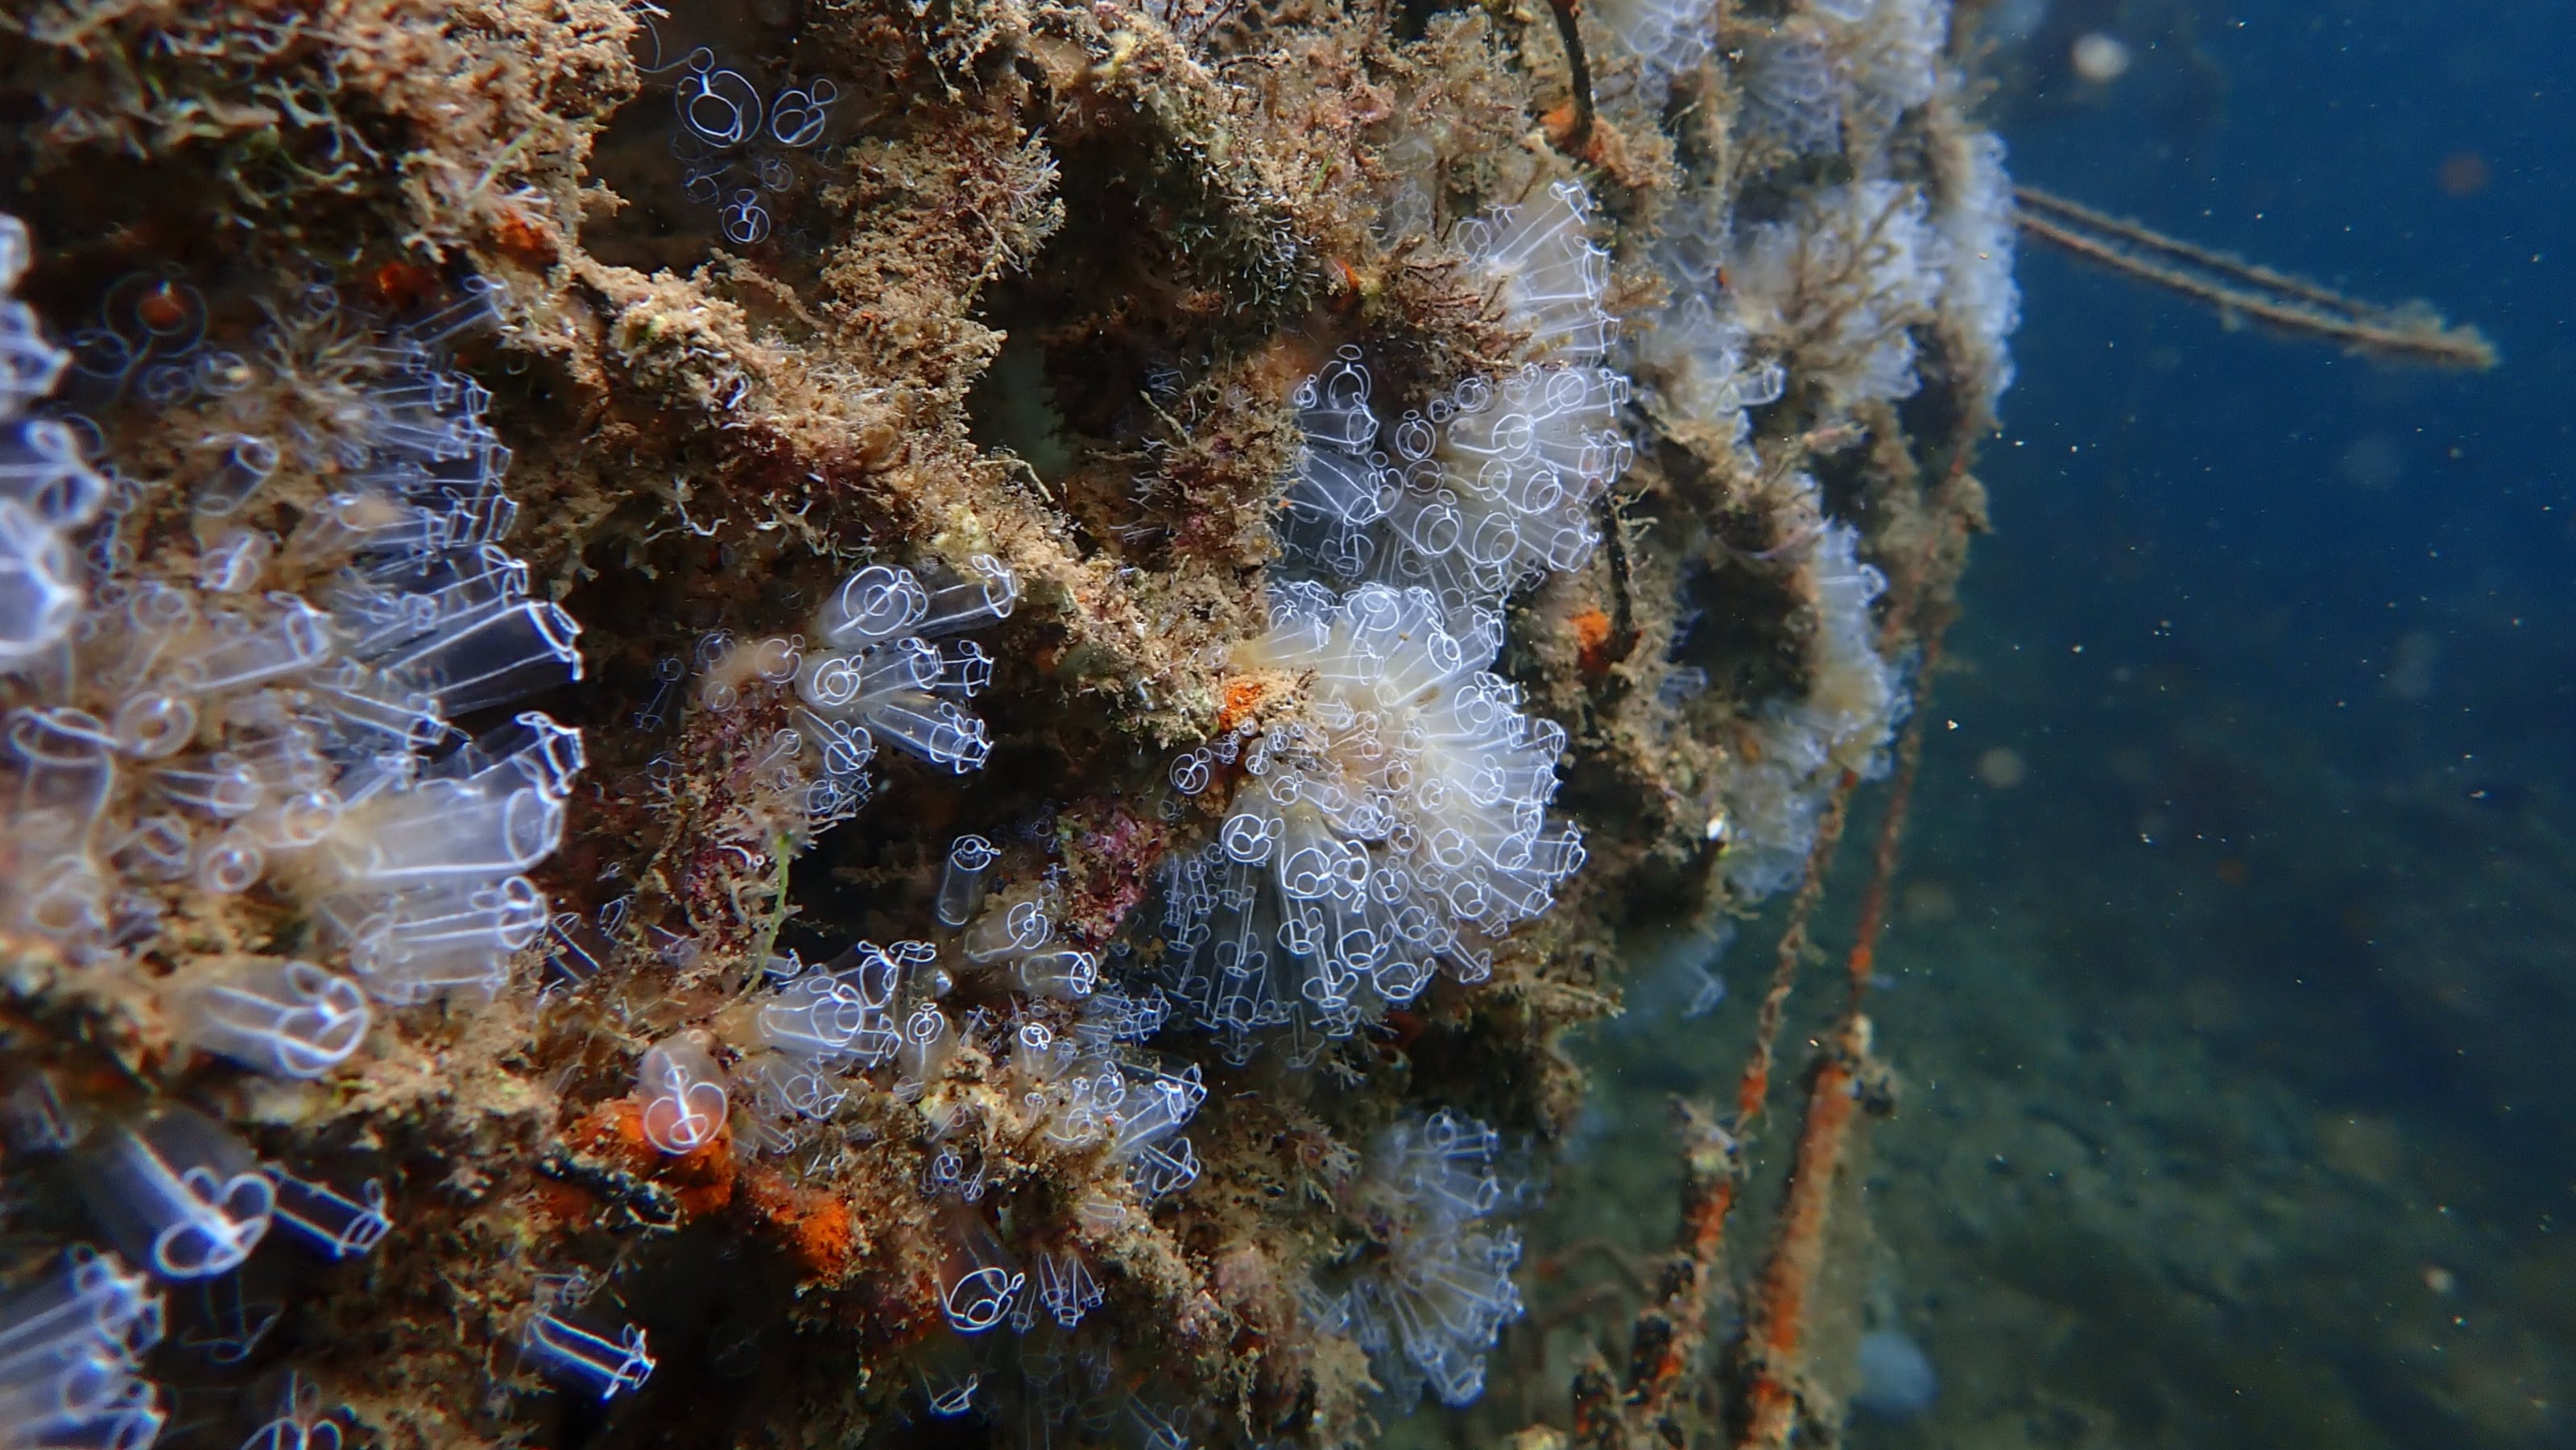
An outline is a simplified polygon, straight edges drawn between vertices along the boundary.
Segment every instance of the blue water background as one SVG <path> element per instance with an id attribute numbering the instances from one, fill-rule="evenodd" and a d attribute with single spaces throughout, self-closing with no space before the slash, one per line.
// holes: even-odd
<path id="1" fill-rule="evenodd" d="M 1962 644 L 1971 656 L 2022 655 L 2023 693 L 1992 708 L 2031 713 L 2008 733 L 2034 764 L 2032 788 L 1995 827 L 2058 837 L 2122 894 L 2138 823 L 2109 811 L 2139 789 L 2103 778 L 2105 749 L 2203 730 L 2246 778 L 2165 815 L 2168 839 L 2136 844 L 2146 854 L 2213 847 L 2298 865 L 2301 889 L 2268 900 L 2264 944 L 2227 968 L 2275 979 L 2313 977 L 2320 1028 L 2351 1034 L 2349 1072 L 2407 1107 L 2444 1115 L 2531 1170 L 2532 1212 L 2566 1211 L 2576 1120 L 2555 1080 L 2511 1081 L 2527 1057 L 2556 1062 L 2576 1036 L 2576 954 L 2562 900 L 2504 899 L 2481 885 L 2480 856 L 2537 851 L 2526 825 L 2567 832 L 2576 774 L 2576 344 L 2576 174 L 2567 165 L 2576 116 L 2563 61 L 2576 51 L 2576 7 L 2383 5 L 2320 16 L 2291 5 L 2202 13 L 2202 46 L 2227 78 L 2223 120 L 2193 148 L 2141 120 L 2114 94 L 2096 111 L 2040 119 L 2010 135 L 2016 177 L 2374 299 L 2429 298 L 2499 343 L 2506 366 L 2487 376 L 2401 369 L 2214 323 L 2207 312 L 2026 243 L 2020 384 L 2008 398 L 2005 439 L 1984 460 L 1999 530 L 1977 553 Z M 2377 1002 L 2373 934 L 2348 920 L 2358 910 L 2430 914 L 2460 940 L 2501 938 L 2562 959 L 2555 978 L 2512 983 L 2513 1009 L 2426 1019 L 2407 1001 Z M 2420 861 L 2377 860 L 2367 842 L 2444 798 L 2455 837 Z M 2436 182 L 2446 159 L 2479 157 L 2492 177 L 2475 195 L 2451 196 Z M 2431 662 L 2414 682 L 2390 680 L 2409 635 Z M 2554 884 L 2576 891 L 2561 856 Z"/>
<path id="2" fill-rule="evenodd" d="M 1895 929 L 1884 1033 L 1917 1077 L 1872 1189 L 1893 1199 L 1948 1194 L 1917 1217 L 1883 1206 L 1882 1235 L 1912 1259 L 1895 1315 L 1955 1377 L 1962 1400 L 1916 1426 L 1862 1426 L 1858 1444 L 2575 1445 L 2576 1117 L 2565 1082 L 2576 1017 L 2576 444 L 2576 180 L 2568 166 L 2576 6 L 2384 4 L 2201 11 L 2198 42 L 2226 84 L 2214 125 L 2176 119 L 2170 58 L 2143 52 L 2132 75 L 2082 105 L 2015 105 L 2007 131 L 2016 178 L 2373 299 L 2427 298 L 2497 341 L 2506 364 L 2487 376 L 2398 368 L 2218 323 L 2208 311 L 2026 242 L 2019 381 L 1982 467 L 1998 531 L 1977 548 L 1955 645 L 1968 673 L 1940 683 L 1909 878 L 1938 883 L 1937 911 Z M 1973 1104 L 1982 1083 L 2047 1130 L 2020 1133 Z M 2025 768 L 2017 785 L 1993 784 L 1997 749 Z M 1936 1176 L 1974 1156 L 1987 1178 Z"/>

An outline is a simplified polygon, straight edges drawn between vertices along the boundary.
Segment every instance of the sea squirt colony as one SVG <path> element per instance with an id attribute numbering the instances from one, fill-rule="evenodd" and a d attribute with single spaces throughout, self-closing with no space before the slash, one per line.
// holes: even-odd
<path id="1" fill-rule="evenodd" d="M 1958 120 L 1945 7 L 1926 0 L 1806 0 L 1767 20 L 1640 0 L 1590 18 L 1604 127 L 1659 137 L 1695 104 L 1725 98 L 1748 149 L 1682 130 L 1638 172 L 1477 141 L 1469 107 L 1383 128 L 1341 190 L 1348 253 L 1382 263 L 1320 345 L 1268 358 L 1272 389 L 1148 387 L 1147 407 L 1263 410 L 1256 556 L 1230 610 L 1199 601 L 1117 626 L 1150 642 L 1194 608 L 1216 641 L 1182 652 L 1200 731 L 1062 751 L 1063 790 L 1041 802 L 984 780 L 998 754 L 1042 748 L 1080 662 L 1137 645 L 1084 613 L 1169 555 L 1083 573 L 1044 549 L 1072 510 L 1038 474 L 905 528 L 681 520 L 670 537 L 799 539 L 793 579 L 709 587 L 636 541 L 651 619 L 573 609 L 606 557 L 531 542 L 504 480 L 553 414 L 502 358 L 593 346 L 713 368 L 682 431 L 842 466 L 762 413 L 779 389 L 713 279 L 602 266 L 529 222 L 547 193 L 519 182 L 497 244 L 364 272 L 281 250 L 212 302 L 175 266 L 124 275 L 61 340 L 15 292 L 38 256 L 24 224 L 0 226 L 0 769 L 11 992 L 41 1016 L 11 1030 L 0 1104 L 21 1254 L 0 1300 L 0 1445 L 151 1444 L 182 1418 L 267 1444 L 524 1437 L 550 1390 L 609 1410 L 671 1378 L 811 1372 L 854 1395 L 840 1428 L 971 1421 L 1039 1443 L 1349 1442 L 1371 1415 L 1476 1403 L 1504 1328 L 1524 1314 L 1514 1229 L 1536 1179 L 1482 1112 L 1544 1116 L 1411 1048 L 1424 1033 L 1467 1037 L 1563 967 L 1590 854 L 1702 863 L 1707 910 L 1746 906 L 1795 883 L 1837 781 L 1877 774 L 1907 694 L 1854 435 L 1900 443 L 1897 407 L 1935 384 L 1965 434 L 1990 419 L 2016 309 L 2001 145 Z M 655 145 L 736 281 L 826 241 L 832 215 L 907 166 L 812 50 L 775 86 L 701 45 L 667 66 L 635 47 L 617 86 L 672 93 Z M 1172 145 L 1223 202 L 1176 229 L 1263 274 L 1225 317 L 1266 317 L 1321 248 L 1210 145 Z M 1750 687 L 1714 679 L 1687 602 L 1737 569 L 1785 621 Z M 313 1331 L 367 1320 L 474 1391 L 442 1405 Z M 1661 845 L 1587 815 L 1570 764 L 1589 757 L 1675 822 Z M 1463 14 L 1420 44 L 1498 96 L 1532 84 Z M 1133 14 L 1164 81 L 1119 80 L 1106 37 L 1087 84 L 1206 84 L 1167 26 Z M 633 800 L 696 833 L 647 853 L 599 822 Z M 787 282 L 760 283 L 773 338 L 822 329 Z M 840 368 L 831 386 L 928 410 L 926 398 Z M 1658 509 L 1682 544 L 1644 543 L 1630 509 Z M 1020 191 L 1073 184 L 1047 156 Z M 1699 775 L 1654 763 L 1679 740 Z"/>

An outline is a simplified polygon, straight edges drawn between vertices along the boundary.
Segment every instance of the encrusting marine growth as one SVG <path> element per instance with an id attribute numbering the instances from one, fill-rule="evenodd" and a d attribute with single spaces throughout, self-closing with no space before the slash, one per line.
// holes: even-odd
<path id="1" fill-rule="evenodd" d="M 0 1446 L 84 1444 L 870 1444 L 924 1434 L 1045 1444 L 1354 1444 L 1429 1401 L 1484 1428 L 1680 1444 L 1725 1424 L 1719 1395 L 1680 1398 L 1712 1296 L 1606 1418 L 1588 1380 L 1500 1405 L 1498 1366 L 1533 1363 L 1517 1229 L 1584 1091 L 1562 1036 L 1617 1006 L 1623 945 L 1673 920 L 1708 925 L 1812 878 L 1852 782 L 1879 773 L 1980 513 L 1970 456 L 2010 375 L 2012 199 L 1999 144 L 1965 119 L 1950 8 L 1936 0 L 1805 0 L 1752 12 L 1658 0 L 1561 13 L 954 1 L 813 7 L 349 0 L 317 10 L 45 0 L 0 23 L 11 212 L 0 237 L 0 1113 L 11 1194 L 0 1210 Z"/>

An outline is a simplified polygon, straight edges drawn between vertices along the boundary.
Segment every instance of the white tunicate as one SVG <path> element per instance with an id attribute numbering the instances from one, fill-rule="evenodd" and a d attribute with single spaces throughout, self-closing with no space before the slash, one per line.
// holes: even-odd
<path id="1" fill-rule="evenodd" d="M 941 925 L 959 929 L 973 920 L 982 900 L 987 874 L 1000 855 L 994 846 L 982 836 L 970 834 L 957 837 L 946 857 L 934 912 Z"/>
<path id="2" fill-rule="evenodd" d="M 1892 181 L 1858 181 L 1806 195 L 1788 218 L 1750 229 L 1730 274 L 1736 315 L 1754 336 L 1769 339 L 1784 353 L 1792 371 L 1842 406 L 1910 397 L 1919 387 L 1910 327 L 1934 316 L 1949 255 L 1946 238 L 1934 227 L 1923 194 L 1912 186 Z"/>
<path id="3" fill-rule="evenodd" d="M 663 1154 L 678 1156 L 694 1152 L 714 1141 L 726 1122 L 727 1096 L 720 1076 L 701 1038 L 683 1033 L 655 1045 L 644 1054 L 637 1067 L 637 1091 L 641 1104 L 641 1128 L 647 1140 Z"/>
<path id="4" fill-rule="evenodd" d="M 139 1378 L 139 1367 L 164 1334 L 164 1301 L 142 1274 L 131 1271 L 115 1256 L 76 1247 L 60 1266 L 0 1304 L 0 1421 L 12 1445 L 146 1447 L 155 1440 L 167 1415 L 156 1386 Z"/>
<path id="5" fill-rule="evenodd" d="M 1857 560 L 1858 533 L 1845 523 L 1822 525 L 1801 565 L 1817 614 L 1809 646 L 1810 688 L 1802 699 L 1770 702 L 1751 723 L 1759 749 L 1734 773 L 1728 789 L 1725 832 L 1729 844 L 1721 866 L 1729 885 L 1742 897 L 1757 898 L 1788 888 L 1798 880 L 1835 783 L 1846 772 L 1865 779 L 1880 776 L 1888 767 L 1886 745 L 1907 703 L 1895 672 L 1877 652 L 1871 606 L 1886 585 L 1878 570 Z"/>
<path id="6" fill-rule="evenodd" d="M 1427 1117 L 1402 1120 L 1380 1135 L 1351 1189 L 1353 1215 L 1372 1225 L 1375 1247 L 1339 1285 L 1319 1286 L 1309 1304 L 1316 1326 L 1327 1334 L 1349 1335 L 1368 1355 L 1372 1374 L 1401 1407 L 1410 1407 L 1426 1388 L 1448 1407 L 1472 1404 L 1484 1388 L 1485 1358 L 1505 1325 L 1525 1312 L 1511 1273 L 1521 1253 L 1515 1232 L 1488 1223 L 1508 1197 L 1494 1165 L 1500 1139 L 1483 1123 L 1444 1110 Z"/>
<path id="7" fill-rule="evenodd" d="M 2014 276 L 2016 228 L 2011 179 L 2004 169 L 2004 143 L 1989 131 L 1968 131 L 1946 149 L 1956 175 L 1934 219 L 1942 237 L 1947 264 L 1939 308 L 1974 354 L 1963 362 L 1983 374 L 1988 400 L 1999 399 L 2014 379 L 2007 340 L 2020 321 L 2020 295 Z"/>
<path id="8" fill-rule="evenodd" d="M 224 1274 L 239 1266 L 270 1228 L 276 1191 L 247 1149 L 225 1129 L 194 1111 L 173 1107 L 134 1125 L 108 1129 L 82 1151 L 78 1165 L 82 1192 L 101 1225 L 118 1246 L 158 1278 L 188 1280 Z"/>
<path id="9" fill-rule="evenodd" d="M 383 1182 L 369 1179 L 354 1198 L 325 1183 L 310 1182 L 270 1163 L 265 1170 L 276 1189 L 274 1223 L 311 1249 L 335 1260 L 361 1257 L 371 1252 L 392 1229 Z"/>
<path id="10" fill-rule="evenodd" d="M 549 1309 L 532 1318 L 522 1338 L 522 1346 L 542 1374 L 603 1401 L 641 1388 L 656 1368 L 643 1329 L 625 1323 L 604 1334 Z"/>
<path id="11" fill-rule="evenodd" d="M 179 281 L 145 276 L 111 289 L 100 325 L 81 336 L 82 376 L 145 413 L 171 398 L 218 398 L 326 364 L 346 392 L 329 416 L 267 436 L 219 431 L 177 440 L 180 477 L 140 480 L 85 461 L 102 446 L 98 428 L 78 418 L 0 422 L 0 669 L 8 669 L 14 601 L 73 612 L 77 628 L 37 619 L 21 633 L 52 660 L 33 698 L 8 714 L 0 793 L 17 798 L 28 863 L 0 887 L 10 917 L 80 962 L 118 955 L 155 934 L 175 882 L 221 897 L 271 890 L 319 920 L 367 995 L 387 1004 L 496 989 L 546 913 L 524 874 L 554 849 L 580 751 L 575 733 L 523 714 L 511 741 L 458 745 L 451 719 L 581 675 L 574 622 L 556 604 L 531 597 L 529 568 L 499 546 L 517 511 L 499 484 L 511 456 L 484 418 L 491 395 L 446 362 L 444 345 L 498 321 L 503 289 L 475 279 L 408 323 L 389 327 L 345 309 L 321 282 L 271 310 L 281 325 L 252 348 L 214 346 L 202 299 Z M 201 1044 L 270 1070 L 304 1074 L 365 1019 L 346 980 L 325 971 L 322 999 L 271 1001 L 283 1018 L 263 1026 L 251 995 L 199 1000 Z M 192 570 L 143 578 L 124 522 L 162 488 L 196 506 L 203 543 Z M 264 520 L 275 510 L 255 489 L 293 468 L 334 480 L 283 537 L 220 517 Z M 52 556 L 38 536 L 12 572 L 11 529 L 65 527 L 109 509 L 78 563 Z"/>
<path id="12" fill-rule="evenodd" d="M 499 877 L 469 872 L 382 890 L 353 892 L 322 899 L 316 913 L 336 939 L 345 943 L 350 967 L 371 996 L 390 1005 L 410 1005 L 451 993 L 464 992 L 489 997 L 505 983 L 511 957 L 536 940 L 548 922 L 547 900 L 524 876 Z"/>
<path id="13" fill-rule="evenodd" d="M 1165 873 L 1165 982 L 1193 1021 L 1239 1059 L 1257 1036 L 1289 1027 L 1306 1043 L 1353 1034 L 1386 1008 L 1412 1000 L 1439 971 L 1472 983 L 1490 973 L 1490 956 L 1474 937 L 1497 935 L 1545 911 L 1583 856 L 1573 831 L 1546 825 L 1564 732 L 1520 713 L 1517 691 L 1487 671 L 1500 641 L 1486 634 L 1463 640 L 1444 629 L 1439 603 L 1427 590 L 1365 585 L 1343 598 L 1310 583 L 1274 590 L 1271 633 L 1241 648 L 1240 668 L 1296 672 L 1312 679 L 1304 714 L 1255 748 L 1261 769 L 1238 786 L 1215 842 L 1178 858 Z"/>
<path id="14" fill-rule="evenodd" d="M 164 1009 L 180 1039 L 272 1075 L 308 1078 L 319 1076 L 351 1055 L 365 1036 L 371 1013 L 358 985 L 306 961 L 255 958 L 206 970 L 174 982 L 164 993 Z"/>
<path id="15" fill-rule="evenodd" d="M 803 741 L 820 773 L 807 797 L 818 828 L 854 808 L 869 791 L 864 772 L 880 740 L 933 765 L 961 774 L 981 768 L 991 751 L 986 723 L 959 704 L 989 686 L 995 660 L 979 643 L 943 637 L 1007 618 L 1017 603 L 1016 576 L 989 555 L 970 560 L 965 578 L 931 590 L 910 570 L 879 564 L 864 567 L 845 580 L 819 613 L 815 628 L 826 647 L 803 651 L 793 675 Z"/>
<path id="16" fill-rule="evenodd" d="M 1660 109 L 1675 80 L 1696 70 L 1712 55 L 1714 0 L 1612 0 L 1594 10 L 1619 50 L 1634 58 L 1640 72 L 1641 102 Z M 1617 86 L 1601 85 L 1605 101 Z"/>
<path id="17" fill-rule="evenodd" d="M 965 934 L 960 945 L 969 961 L 982 964 L 1018 957 L 1036 951 L 1051 939 L 1053 928 L 1043 908 L 1033 900 L 1024 899 L 1012 902 L 998 911 L 987 911 Z"/>
<path id="18" fill-rule="evenodd" d="M 235 435 L 223 440 L 222 460 L 197 488 L 193 505 L 198 513 L 220 519 L 237 511 L 274 473 L 281 458 L 276 444 L 265 438 Z"/>
<path id="19" fill-rule="evenodd" d="M 79 616 L 84 600 L 76 583 L 71 551 L 61 534 L 48 527 L 14 500 L 0 499 L 0 669 L 6 669 L 61 640 Z"/>
<path id="20" fill-rule="evenodd" d="M 1459 225 L 1465 273 L 1492 295 L 1509 323 L 1529 337 L 1523 366 L 1494 377 L 1469 375 L 1384 429 L 1370 407 L 1370 377 L 1356 349 L 1346 348 L 1295 392 L 1302 443 L 1283 489 L 1281 543 L 1297 568 L 1343 587 L 1364 582 L 1429 591 L 1449 635 L 1462 642 L 1485 631 L 1507 595 L 1546 573 L 1579 568 L 1599 541 L 1594 506 L 1631 463 L 1633 448 L 1621 419 L 1631 391 L 1627 375 L 1602 365 L 1618 329 L 1606 308 L 1609 256 L 1589 235 L 1590 202 L 1580 185 L 1561 181 L 1530 198 Z"/>

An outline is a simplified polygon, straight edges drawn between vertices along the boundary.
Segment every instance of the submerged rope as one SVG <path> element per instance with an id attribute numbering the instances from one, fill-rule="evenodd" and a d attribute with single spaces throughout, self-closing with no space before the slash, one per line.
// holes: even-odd
<path id="1" fill-rule="evenodd" d="M 2014 186 L 2018 225 L 2027 234 L 2086 259 L 2217 308 L 2223 318 L 2251 317 L 2287 332 L 2334 341 L 2355 352 L 2395 360 L 2476 371 L 2490 370 L 2500 361 L 2496 348 L 2475 327 L 2449 325 L 2432 307 L 2419 301 L 2387 307 L 2352 298 L 2296 277 L 2175 238 L 2026 185 Z"/>

